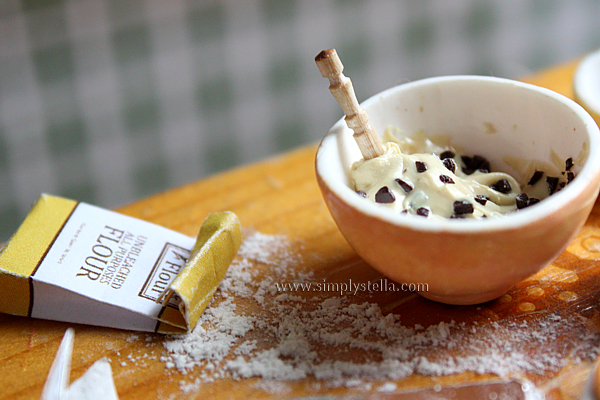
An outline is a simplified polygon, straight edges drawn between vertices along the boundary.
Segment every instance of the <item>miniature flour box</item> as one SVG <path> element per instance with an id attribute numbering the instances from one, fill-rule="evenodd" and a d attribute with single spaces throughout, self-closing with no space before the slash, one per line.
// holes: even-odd
<path id="1" fill-rule="evenodd" d="M 232 212 L 209 213 L 196 239 L 154 224 L 81 202 L 43 194 L 37 201 L 18 230 L 0 252 L 0 312 L 30 317 L 134 330 L 167 333 L 182 333 L 192 330 L 226 272 L 241 243 L 239 220 Z"/>

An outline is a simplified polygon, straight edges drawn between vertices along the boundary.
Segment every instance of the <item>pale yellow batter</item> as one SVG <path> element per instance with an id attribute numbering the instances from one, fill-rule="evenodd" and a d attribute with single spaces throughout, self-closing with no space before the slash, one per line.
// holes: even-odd
<path id="1" fill-rule="evenodd" d="M 490 166 L 485 158 L 478 156 L 465 157 L 460 151 L 447 143 L 435 143 L 421 134 L 408 138 L 397 139 L 392 129 L 387 129 L 384 138 L 386 151 L 384 155 L 368 160 L 361 159 L 353 164 L 350 171 L 350 183 L 359 194 L 397 212 L 414 214 L 432 218 L 477 218 L 496 217 L 536 203 L 563 186 L 571 175 L 557 173 L 556 176 L 549 176 L 545 171 L 539 171 L 522 184 L 509 174 L 501 172 L 489 172 Z"/>

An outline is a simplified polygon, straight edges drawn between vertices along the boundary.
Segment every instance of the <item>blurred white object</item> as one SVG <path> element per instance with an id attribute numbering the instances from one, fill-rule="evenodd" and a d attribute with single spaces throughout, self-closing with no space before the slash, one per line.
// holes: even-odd
<path id="1" fill-rule="evenodd" d="M 41 395 L 41 400 L 60 400 L 67 399 L 67 389 L 70 373 L 70 369 L 72 350 L 74 338 L 74 331 L 72 328 L 68 328 L 65 333 L 51 367 Z"/>
<path id="2" fill-rule="evenodd" d="M 599 125 L 600 123 L 600 49 L 585 57 L 577 67 L 574 77 L 574 92 L 576 101 L 580 103 L 594 118 Z"/>
<path id="3" fill-rule="evenodd" d="M 580 400 L 598 400 L 597 392 L 598 388 L 598 383 L 597 379 L 598 373 L 598 366 L 597 362 L 592 369 L 589 375 L 587 380 Z"/>
<path id="4" fill-rule="evenodd" d="M 119 400 L 112 376 L 112 371 L 108 359 L 103 358 L 98 360 L 78 379 L 69 386 L 67 399 L 72 400 Z"/>
<path id="5" fill-rule="evenodd" d="M 69 381 L 72 351 L 74 338 L 74 329 L 68 328 L 64 335 L 50 370 L 41 395 L 41 400 L 67 400 L 71 399 L 84 400 L 119 400 L 112 376 L 112 371 L 108 360 L 104 358 L 97 361 L 78 379 L 69 386 Z"/>

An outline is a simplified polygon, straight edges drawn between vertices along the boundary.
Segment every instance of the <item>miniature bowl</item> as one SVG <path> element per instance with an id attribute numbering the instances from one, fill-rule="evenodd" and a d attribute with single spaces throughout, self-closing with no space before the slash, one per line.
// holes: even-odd
<path id="1" fill-rule="evenodd" d="M 344 120 L 339 120 L 324 137 L 317 151 L 315 162 L 317 181 L 332 216 L 344 237 L 361 258 L 388 278 L 399 283 L 426 284 L 427 291 L 418 292 L 425 298 L 449 304 L 477 304 L 497 298 L 508 291 L 513 285 L 537 272 L 561 254 L 586 221 L 598 194 L 600 183 L 600 132 L 592 117 L 577 103 L 550 90 L 512 80 L 478 76 L 448 76 L 425 79 L 391 88 L 372 97 L 361 104 L 370 117 L 370 122 L 380 135 L 386 126 L 396 126 L 408 137 L 422 130 L 429 135 L 450 135 L 452 145 L 462 146 L 466 154 L 481 154 L 490 161 L 493 170 L 517 174 L 505 161 L 506 156 L 551 163 L 558 155 L 563 161 L 570 157 L 576 160 L 574 170 L 576 177 L 563 189 L 534 205 L 499 218 L 434 220 L 414 215 L 398 214 L 358 195 L 349 186 L 348 172 L 352 163 L 362 156 Z"/>
<path id="2" fill-rule="evenodd" d="M 573 85 L 575 100 L 585 108 L 600 125 L 600 49 L 589 54 L 580 62 L 574 74 Z"/>

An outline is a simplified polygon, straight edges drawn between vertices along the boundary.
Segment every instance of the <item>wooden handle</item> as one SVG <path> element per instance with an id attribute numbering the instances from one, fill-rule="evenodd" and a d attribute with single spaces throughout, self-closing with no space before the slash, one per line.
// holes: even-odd
<path id="1" fill-rule="evenodd" d="M 315 61 L 323 77 L 328 78 L 330 82 L 329 89 L 345 114 L 345 120 L 347 124 L 354 132 L 354 137 L 365 160 L 373 158 L 382 155 L 385 151 L 381 141 L 373 126 L 368 123 L 369 119 L 365 110 L 360 108 L 350 79 L 342 74 L 343 65 L 335 49 L 322 50 L 316 57 Z"/>

